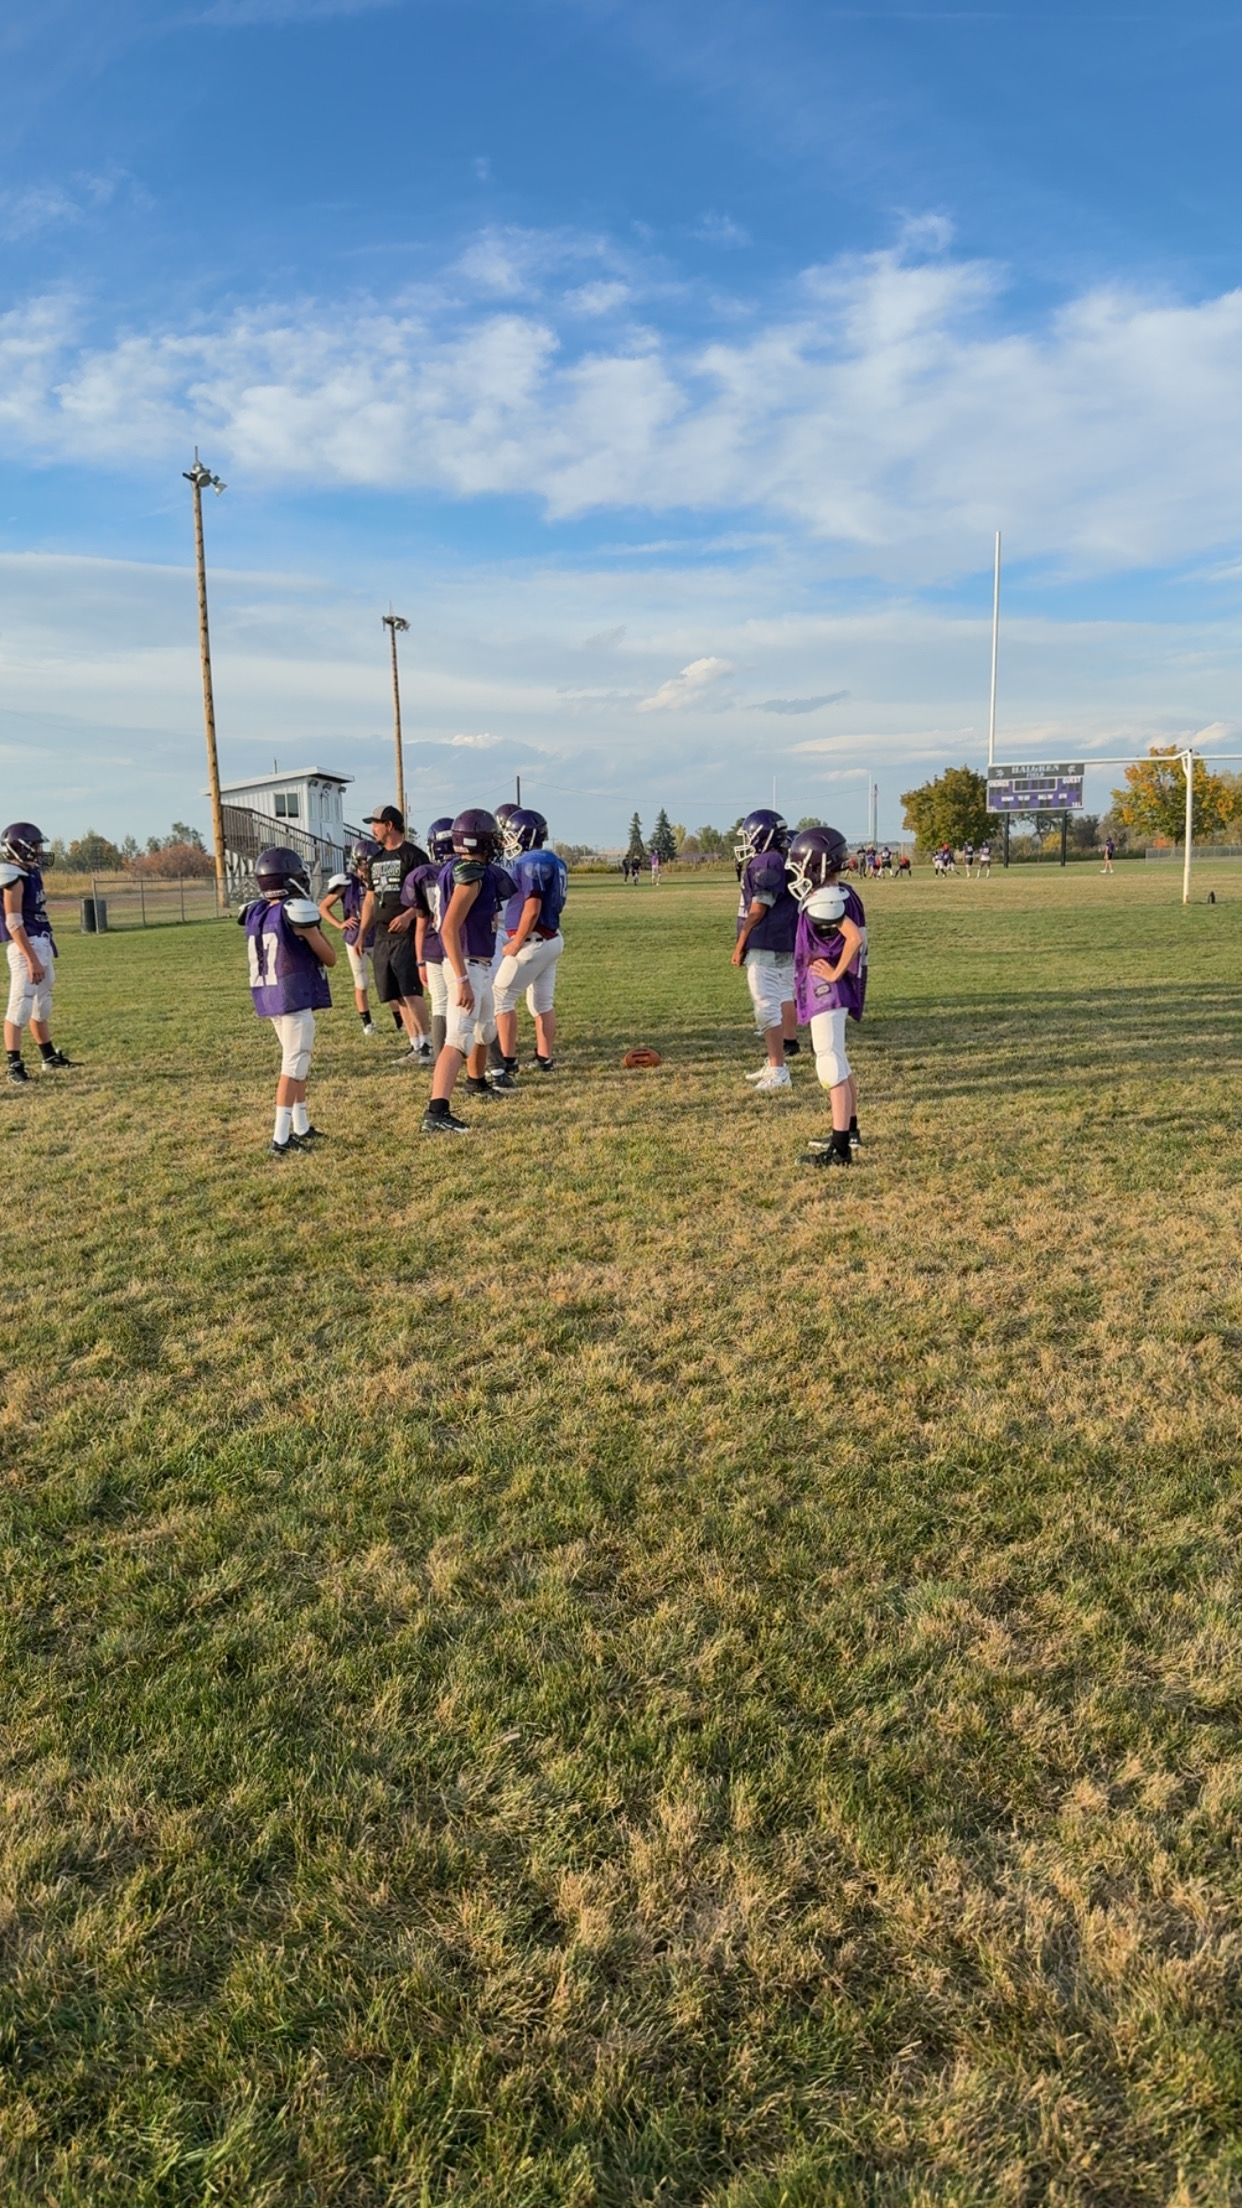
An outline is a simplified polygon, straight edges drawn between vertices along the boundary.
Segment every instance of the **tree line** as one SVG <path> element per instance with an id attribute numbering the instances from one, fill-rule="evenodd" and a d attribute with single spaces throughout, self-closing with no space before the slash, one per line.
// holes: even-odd
<path id="1" fill-rule="evenodd" d="M 148 838 L 144 848 L 130 835 L 119 845 L 89 827 L 83 836 L 67 844 L 60 838 L 51 843 L 52 863 L 57 869 L 82 875 L 124 872 L 166 879 L 204 877 L 214 875 L 214 861 L 206 850 L 201 832 L 185 822 L 173 821 L 169 836 Z"/>
<path id="2" fill-rule="evenodd" d="M 1185 834 L 1185 778 L 1177 745 L 1151 746 L 1149 756 L 1124 768 L 1124 787 L 1112 790 L 1112 811 L 1102 816 L 1083 812 L 1069 815 L 1067 835 L 1071 848 L 1096 849 L 1108 835 L 1120 846 L 1140 848 L 1157 837 L 1179 843 Z M 926 853 L 947 844 L 955 850 L 999 835 L 999 816 L 987 812 L 987 777 L 965 765 L 953 768 L 902 795 L 905 828 L 914 832 L 919 848 Z M 1193 775 L 1193 836 L 1205 840 L 1233 828 L 1242 831 L 1242 775 L 1213 771 L 1208 763 L 1196 758 Z M 1011 829 L 1020 829 L 1010 848 L 1060 843 L 1061 813 L 1038 812 L 1011 817 Z"/>

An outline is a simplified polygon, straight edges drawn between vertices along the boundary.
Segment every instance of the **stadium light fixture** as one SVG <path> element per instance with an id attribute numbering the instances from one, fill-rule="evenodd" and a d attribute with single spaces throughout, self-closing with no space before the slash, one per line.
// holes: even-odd
<path id="1" fill-rule="evenodd" d="M 185 479 L 191 484 L 193 496 L 202 676 L 218 910 L 223 913 L 227 908 L 225 849 L 211 670 L 202 508 L 202 490 L 209 486 L 219 496 L 226 489 L 225 483 L 202 463 L 196 446 L 192 470 L 182 472 Z"/>
<path id="2" fill-rule="evenodd" d="M 397 633 L 409 631 L 410 623 L 393 612 L 390 602 L 390 610 L 381 619 L 390 634 L 393 693 L 397 792 L 397 805 L 404 821 L 406 812 L 404 782 L 403 752 L 397 642 Z"/>

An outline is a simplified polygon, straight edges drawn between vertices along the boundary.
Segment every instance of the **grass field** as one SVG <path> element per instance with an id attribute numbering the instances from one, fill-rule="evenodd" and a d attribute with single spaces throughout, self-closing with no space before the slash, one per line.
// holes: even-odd
<path id="1" fill-rule="evenodd" d="M 332 1145 L 282 1162 L 266 1155 L 276 1050 L 250 1010 L 238 930 L 217 923 L 64 944 L 55 1032 L 81 1069 L 0 1098 L 7 1212 L 3 1427 L 4 1982 L 0 1988 L 0 2199 L 45 2208 L 224 2208 L 906 2204 L 1222 2204 L 1242 2201 L 1242 1489 L 1239 1077 L 1242 871 L 1220 869 L 1217 906 L 1182 909 L 1174 870 L 1132 868 L 1108 882 L 1082 868 L 874 889 L 871 1012 L 856 1049 L 867 1150 L 853 1175 L 798 1169 L 800 1139 L 827 1117 L 804 1056 L 791 1100 L 752 1098 L 740 1075 L 759 1062 L 741 980 L 730 968 L 732 885 L 574 887 L 562 984 L 563 1070 L 488 1108 L 468 1142 L 418 1139 L 425 1088 L 339 1009 L 321 1021 L 310 1101 Z M 640 1040 L 666 1053 L 659 1073 L 625 1076 L 620 1052 Z"/>

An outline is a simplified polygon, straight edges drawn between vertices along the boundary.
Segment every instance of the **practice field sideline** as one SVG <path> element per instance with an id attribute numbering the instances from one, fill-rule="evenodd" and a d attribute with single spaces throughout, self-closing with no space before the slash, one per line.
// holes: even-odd
<path id="1" fill-rule="evenodd" d="M 752 1097 L 741 1076 L 761 1062 L 732 945 L 733 885 L 572 883 L 561 986 L 561 1070 L 469 1115 L 469 1140 L 419 1139 L 427 1082 L 360 1037 L 341 968 L 314 1054 L 312 1116 L 334 1139 L 315 1156 L 269 1157 L 272 1036 L 251 1013 L 240 930 L 210 924 L 63 943 L 55 1035 L 83 1066 L 2 1099 L 8 1246 L 4 1366 L 5 1969 L 0 1985 L 0 2200 L 49 2208 L 424 2208 L 438 2202 L 516 2208 L 822 2208 L 826 2204 L 1232 2204 L 1242 2197 L 1242 1600 L 1239 1589 L 1242 881 L 1204 867 L 1189 910 L 1166 869 L 1072 870 L 873 886 L 870 1015 L 855 1048 L 866 1150 L 854 1173 L 798 1169 L 796 1150 L 829 1116 L 804 1053 L 791 1099 Z M 659 1049 L 657 1072 L 623 1073 L 627 1045 Z"/>

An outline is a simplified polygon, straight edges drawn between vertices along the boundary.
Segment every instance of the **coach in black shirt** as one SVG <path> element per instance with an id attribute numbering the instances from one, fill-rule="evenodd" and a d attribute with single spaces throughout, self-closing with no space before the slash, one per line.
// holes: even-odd
<path id="1" fill-rule="evenodd" d="M 410 870 L 429 863 L 427 852 L 406 838 L 403 815 L 391 804 L 377 809 L 364 824 L 382 849 L 369 863 L 367 887 L 360 919 L 359 940 L 365 942 L 370 928 L 375 928 L 371 954 L 376 991 L 381 1002 L 396 1005 L 409 1040 L 411 1061 L 425 1060 L 430 1054 L 427 1014 L 416 960 L 412 909 L 401 904 L 401 887 Z"/>

